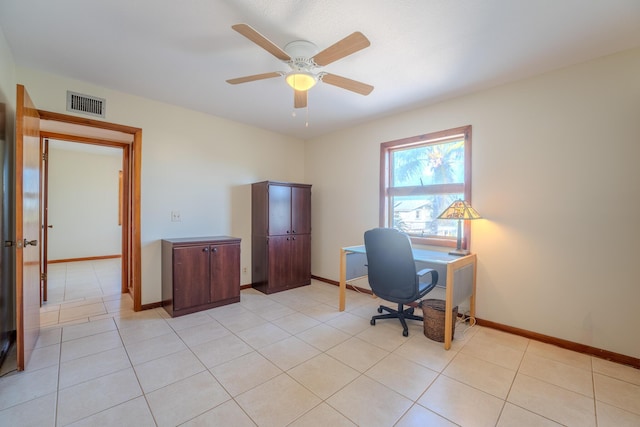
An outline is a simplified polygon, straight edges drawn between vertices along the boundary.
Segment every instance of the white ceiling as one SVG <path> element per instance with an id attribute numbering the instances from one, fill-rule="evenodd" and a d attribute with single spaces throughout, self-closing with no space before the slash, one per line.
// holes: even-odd
<path id="1" fill-rule="evenodd" d="M 634 47 L 640 46 L 640 0 L 241 0 L 0 0 L 0 24 L 17 64 L 230 119 L 304 139 L 374 119 Z M 274 71 L 287 71 L 289 67 L 230 28 L 235 23 L 247 23 L 283 49 L 290 40 L 310 40 L 322 50 L 355 31 L 361 31 L 371 42 L 371 46 L 325 67 L 325 71 L 373 85 L 376 89 L 366 97 L 321 82 L 309 92 L 308 111 L 300 108 L 293 117 L 293 93 L 281 77 L 232 86 L 225 79 Z"/>

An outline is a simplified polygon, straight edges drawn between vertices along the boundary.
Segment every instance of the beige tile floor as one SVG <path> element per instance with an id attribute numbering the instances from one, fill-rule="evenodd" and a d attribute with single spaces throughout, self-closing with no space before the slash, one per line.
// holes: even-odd
<path id="1" fill-rule="evenodd" d="M 251 289 L 242 291 L 240 303 L 172 319 L 161 309 L 132 313 L 129 296 L 119 297 L 118 262 L 91 262 L 60 265 L 50 270 L 50 300 L 43 309 L 43 330 L 26 372 L 6 372 L 0 380 L 0 426 L 256 426 L 563 426 L 640 426 L 640 370 L 486 328 L 458 324 L 451 351 L 423 336 L 421 323 L 411 322 L 409 338 L 403 337 L 398 321 L 379 321 L 375 327 L 368 324 L 379 300 L 349 291 L 346 312 L 337 311 L 337 287 L 321 283 L 268 296 Z"/>

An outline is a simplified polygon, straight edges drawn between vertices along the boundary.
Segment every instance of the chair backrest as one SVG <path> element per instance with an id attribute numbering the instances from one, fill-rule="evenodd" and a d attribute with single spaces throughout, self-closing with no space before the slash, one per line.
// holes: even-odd
<path id="1" fill-rule="evenodd" d="M 409 237 L 397 230 L 388 228 L 376 228 L 365 232 L 364 237 L 368 267 L 368 278 L 372 291 L 379 297 L 392 302 L 403 303 L 414 301 L 418 298 L 419 292 L 418 288 L 419 284 L 416 273 L 416 268 Z"/>

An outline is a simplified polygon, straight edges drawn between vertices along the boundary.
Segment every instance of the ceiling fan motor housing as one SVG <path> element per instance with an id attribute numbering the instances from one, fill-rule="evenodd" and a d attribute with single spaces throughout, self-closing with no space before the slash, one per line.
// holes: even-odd
<path id="1" fill-rule="evenodd" d="M 288 43 L 283 50 L 291 57 L 291 61 L 287 61 L 293 70 L 298 71 L 310 71 L 318 67 L 311 58 L 319 51 L 316 45 L 312 42 L 301 40 Z"/>

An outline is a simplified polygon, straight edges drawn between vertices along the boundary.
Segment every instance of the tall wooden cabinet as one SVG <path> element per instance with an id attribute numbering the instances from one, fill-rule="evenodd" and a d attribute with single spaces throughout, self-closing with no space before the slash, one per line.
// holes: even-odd
<path id="1" fill-rule="evenodd" d="M 268 294 L 310 284 L 311 272 L 311 185 L 268 181 L 252 184 L 252 287 Z"/>
<path id="2" fill-rule="evenodd" d="M 240 238 L 226 236 L 196 238 L 182 238 L 162 240 L 162 296 L 163 306 L 168 313 L 174 317 L 240 301 Z"/>

